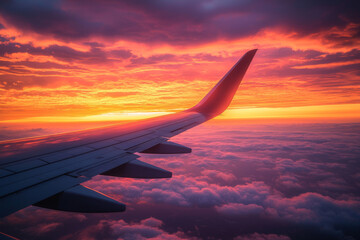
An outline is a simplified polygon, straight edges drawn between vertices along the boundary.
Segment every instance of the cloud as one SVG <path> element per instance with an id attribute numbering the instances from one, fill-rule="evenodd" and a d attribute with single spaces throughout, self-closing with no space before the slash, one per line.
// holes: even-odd
<path id="1" fill-rule="evenodd" d="M 74 87 L 85 86 L 90 86 L 95 84 L 88 79 L 84 79 L 77 77 L 55 76 L 51 74 L 51 76 L 36 76 L 29 75 L 21 76 L 14 74 L 15 75 L 9 74 L 4 74 L 0 76 L 4 79 L 0 83 L 0 88 L 7 90 L 22 90 L 28 88 L 35 87 L 39 87 L 47 89 L 53 89 L 62 86 L 70 86 Z"/>
<path id="2" fill-rule="evenodd" d="M 28 228 L 27 231 L 31 232 L 36 235 L 42 235 L 48 232 L 50 232 L 54 230 L 63 224 L 58 222 L 52 222 L 54 223 L 50 223 L 42 224 Z"/>
<path id="3" fill-rule="evenodd" d="M 2 126 L 1 128 L 0 126 L 0 141 L 5 140 L 20 138 L 36 136 L 43 135 L 47 132 L 42 128 L 34 128 L 18 130 L 19 129 L 12 129 L 6 126 Z"/>
<path id="4" fill-rule="evenodd" d="M 256 233 L 252 234 L 243 236 L 238 236 L 233 240 L 292 240 L 287 236 L 283 235 L 271 234 L 263 234 Z"/>
<path id="5" fill-rule="evenodd" d="M 93 182 L 90 186 L 92 187 L 101 186 L 102 189 L 112 194 L 116 194 L 122 196 L 123 200 L 128 201 L 140 200 L 167 203 L 182 206 L 190 206 L 211 207 L 225 203 L 234 202 L 250 203 L 263 201 L 269 193 L 268 187 L 261 182 L 254 182 L 244 185 L 237 185 L 233 187 L 225 186 L 220 186 L 216 184 L 210 184 L 204 181 L 199 181 L 182 176 L 178 176 L 168 180 L 152 180 L 144 182 L 142 181 L 130 181 L 122 184 L 124 187 L 120 189 L 116 187 L 118 182 L 115 180 Z"/>
<path id="6" fill-rule="evenodd" d="M 77 62 L 88 64 L 103 64 L 110 61 L 109 58 L 112 57 L 112 61 L 119 61 L 133 56 L 130 50 L 123 49 L 119 49 L 107 51 L 104 51 L 103 48 L 92 45 L 89 51 L 81 51 L 65 45 L 50 45 L 44 48 L 40 47 L 34 47 L 32 43 L 24 44 L 18 43 L 13 41 L 11 42 L 0 43 L 0 55 L 4 56 L 15 53 L 26 53 L 34 55 L 51 56 L 56 59 L 70 63 Z M 62 66 L 57 64 L 54 66 Z M 40 65 L 45 63 L 39 63 Z"/>
<path id="7" fill-rule="evenodd" d="M 221 207 L 215 207 L 216 210 L 220 213 L 226 215 L 232 216 L 246 215 L 259 214 L 263 212 L 264 210 L 265 209 L 261 206 L 254 204 L 247 204 L 247 205 L 240 203 L 228 203 L 230 204 L 226 204 L 219 206 Z"/>
<path id="8" fill-rule="evenodd" d="M 257 215 L 261 214 L 271 218 L 278 219 L 282 221 L 291 221 L 295 223 L 321 225 L 325 228 L 332 228 L 340 225 L 344 226 L 359 225 L 360 212 L 355 211 L 360 207 L 360 203 L 356 200 L 338 200 L 316 193 L 307 192 L 290 198 L 286 198 L 274 192 L 262 182 L 254 182 L 242 185 L 237 185 L 233 187 L 215 185 L 182 177 L 173 179 L 169 181 L 155 181 L 153 180 L 145 182 L 133 181 L 122 183 L 122 189 L 115 189 L 111 186 L 119 185 L 117 181 L 103 182 L 99 182 L 95 185 L 89 185 L 93 187 L 97 185 L 110 194 L 115 194 L 121 196 L 125 201 L 130 202 L 138 201 L 139 205 L 142 202 L 162 203 L 181 206 L 206 208 L 213 207 L 220 213 L 232 217 L 236 216 L 240 217 L 246 215 Z"/>
<path id="9" fill-rule="evenodd" d="M 215 170 L 205 170 L 201 172 L 201 174 L 206 176 L 207 178 L 217 180 L 217 181 L 221 180 L 227 182 L 235 181 L 236 179 L 236 178 L 233 174 L 229 173 L 227 173 Z"/>
<path id="10" fill-rule="evenodd" d="M 164 223 L 160 220 L 155 218 L 148 218 L 142 220 L 139 222 L 135 222 L 129 223 L 123 220 L 100 220 L 96 226 L 93 226 L 86 229 L 79 234 L 70 236 L 66 236 L 62 239 L 70 239 L 76 236 L 79 239 L 101 239 L 105 238 L 110 239 L 122 239 L 126 240 L 141 239 L 158 239 L 169 240 L 192 239 L 196 240 L 196 238 L 187 236 L 184 232 L 178 231 L 173 233 L 169 233 L 163 230 L 160 226 Z"/>
<path id="11" fill-rule="evenodd" d="M 200 1 L 195 3 L 191 1 L 178 1 L 174 2 L 154 1 L 150 3 L 143 1 L 129 2 L 99 1 L 87 1 L 85 7 L 82 1 L 39 1 L 29 4 L 12 1 L 6 1 L 2 3 L 1 14 L 8 23 L 24 31 L 32 31 L 42 35 L 46 35 L 66 40 L 90 38 L 96 36 L 127 39 L 140 42 L 165 42 L 175 44 L 194 44 L 212 41 L 222 38 L 234 39 L 254 34 L 264 29 L 273 27 L 282 28 L 288 32 L 295 32 L 299 37 L 335 28 L 344 29 L 350 24 L 359 24 L 359 18 L 355 10 L 358 3 L 354 1 L 348 2 L 334 1 L 330 3 L 326 1 L 314 1 L 291 2 L 276 1 L 271 3 L 264 1 Z M 353 38 L 357 38 L 360 26 L 356 25 L 351 28 L 354 33 L 350 36 L 338 34 L 328 35 L 328 39 L 338 42 L 347 40 L 347 44 L 354 44 Z"/>
<path id="12" fill-rule="evenodd" d="M 289 175 L 282 175 L 276 180 L 280 183 L 279 184 L 289 189 L 299 188 L 303 188 L 302 187 L 299 182 L 299 181 L 295 176 Z"/>
<path id="13" fill-rule="evenodd" d="M 107 97 L 116 98 L 125 97 L 133 95 L 139 94 L 139 92 L 123 92 L 113 91 L 110 91 L 106 92 L 99 92 L 97 95 L 101 97 Z"/>
<path id="14" fill-rule="evenodd" d="M 153 227 L 159 227 L 164 224 L 163 223 L 161 220 L 154 218 L 147 218 L 149 219 L 145 219 L 141 221 L 141 225 L 142 224 L 146 226 Z"/>

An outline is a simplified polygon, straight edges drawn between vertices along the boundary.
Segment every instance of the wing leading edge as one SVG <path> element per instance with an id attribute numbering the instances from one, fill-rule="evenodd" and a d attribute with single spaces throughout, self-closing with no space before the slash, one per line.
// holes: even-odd
<path id="1" fill-rule="evenodd" d="M 89 188 L 84 188 L 80 184 L 99 174 L 121 177 L 142 178 L 167 178 L 172 176 L 171 172 L 162 169 L 140 161 L 135 153 L 170 154 L 190 153 L 191 149 L 181 145 L 168 141 L 169 138 L 200 124 L 222 113 L 230 104 L 257 50 L 255 49 L 246 53 L 202 100 L 195 106 L 182 112 L 140 121 L 124 125 L 114 125 L 101 128 L 33 138 L 6 141 L 0 142 L 0 217 L 6 216 L 29 205 L 35 205 L 58 210 L 80 212 L 100 212 L 125 211 L 125 206 L 108 197 Z M 87 206 L 82 204 L 83 201 L 88 202 Z"/>

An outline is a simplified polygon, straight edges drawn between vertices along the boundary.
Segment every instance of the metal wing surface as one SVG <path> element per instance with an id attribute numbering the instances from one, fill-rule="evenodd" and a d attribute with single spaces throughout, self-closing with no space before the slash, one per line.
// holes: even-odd
<path id="1" fill-rule="evenodd" d="M 229 105 L 257 50 L 251 50 L 245 54 L 205 97 L 201 102 L 194 107 L 182 112 L 121 125 L 114 125 L 100 128 L 39 137 L 13 140 L 0 142 L 0 217 L 6 216 L 30 205 L 34 205 L 58 210 L 80 212 L 116 212 L 125 210 L 125 205 L 103 194 L 82 186 L 81 184 L 99 174 L 121 177 L 146 178 L 156 178 L 171 177 L 172 173 L 162 169 L 140 161 L 137 153 L 152 153 L 156 154 L 187 153 L 191 152 L 190 148 L 168 141 L 171 137 L 198 125 L 222 113 Z"/>

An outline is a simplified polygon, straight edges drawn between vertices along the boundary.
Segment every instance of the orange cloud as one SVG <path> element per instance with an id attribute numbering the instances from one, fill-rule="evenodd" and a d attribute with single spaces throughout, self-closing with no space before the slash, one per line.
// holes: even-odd
<path id="1" fill-rule="evenodd" d="M 359 26 L 347 9 L 338 9 L 349 16 L 346 20 L 338 17 L 337 13 L 324 11 L 335 19 L 332 23 L 316 22 L 315 26 L 298 24 L 300 20 L 308 21 L 295 11 L 293 16 L 282 16 L 288 21 L 282 21 L 272 14 L 272 7 L 266 12 L 241 14 L 236 4 L 231 8 L 226 6 L 210 11 L 200 3 L 194 7 L 194 12 L 178 12 L 178 20 L 170 19 L 164 9 L 173 10 L 173 5 L 169 3 L 151 16 L 143 6 L 135 6 L 131 4 L 115 5 L 132 13 L 140 18 L 126 19 L 113 15 L 113 9 L 108 9 L 108 17 L 94 10 L 99 3 L 95 1 L 76 16 L 72 14 L 80 8 L 76 3 L 64 2 L 58 6 L 50 4 L 36 8 L 36 2 L 32 7 L 40 14 L 52 14 L 57 17 L 49 16 L 48 23 L 38 23 L 36 19 L 27 19 L 28 15 L 17 15 L 17 4 L 6 6 L 13 12 L 0 12 L 0 38 L 0 83 L 2 120 L 43 119 L 74 117 L 78 120 L 111 116 L 137 112 L 149 113 L 172 112 L 188 108 L 196 104 L 231 67 L 247 49 L 260 48 L 231 106 L 235 109 L 245 108 L 257 116 L 267 117 L 268 111 L 279 114 L 279 109 L 284 109 L 284 118 L 295 110 L 302 112 L 304 117 L 315 117 L 312 112 L 304 109 L 323 108 L 329 118 L 341 105 L 346 109 L 360 102 L 359 92 L 360 84 L 359 71 L 360 57 L 359 40 L 356 35 Z M 112 25 L 115 20 L 123 20 L 132 26 L 126 36 Z M 144 25 L 158 23 L 158 29 L 145 30 L 138 24 L 141 19 Z M 92 14 L 99 14 L 98 20 L 104 26 L 103 30 L 88 18 Z M 231 118 L 241 117 L 237 112 L 230 111 L 223 116 Z M 246 16 L 250 26 L 241 25 L 238 21 Z M 187 19 L 187 29 L 180 28 L 180 19 Z M 348 112 L 346 117 L 357 116 L 357 108 Z M 254 15 L 267 17 L 268 22 L 250 17 Z M 170 30 L 165 23 L 166 18 L 175 27 Z M 294 6 L 288 6 L 289 11 L 294 11 Z M 314 9 L 321 11 L 315 3 Z M 115 17 L 110 22 L 109 16 Z M 35 12 L 29 12 L 30 17 Z M 197 13 L 200 18 L 194 18 Z"/>

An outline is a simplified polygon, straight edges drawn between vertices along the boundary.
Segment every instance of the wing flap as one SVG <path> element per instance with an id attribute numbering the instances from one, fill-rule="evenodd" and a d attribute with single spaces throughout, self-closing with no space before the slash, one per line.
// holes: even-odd
<path id="1" fill-rule="evenodd" d="M 92 177 L 102 173 L 106 171 L 119 166 L 126 163 L 139 157 L 138 155 L 128 153 L 124 153 L 119 156 L 109 161 L 96 163 L 89 167 L 73 173 L 71 173 L 71 175 L 76 176 L 81 176 Z"/>
<path id="2" fill-rule="evenodd" d="M 138 178 L 170 178 L 172 177 L 172 173 L 166 170 L 141 161 L 139 160 L 132 160 L 127 163 L 122 165 L 118 167 L 102 173 L 102 175 L 113 176 L 117 177 Z"/>
<path id="3" fill-rule="evenodd" d="M 151 147 L 167 140 L 168 139 L 157 137 L 159 138 L 154 138 L 131 147 L 126 149 L 126 151 L 134 153 L 135 152 L 140 152 Z"/>
<path id="4" fill-rule="evenodd" d="M 106 195 L 89 188 L 81 185 L 76 185 L 78 186 L 73 187 L 55 195 L 51 197 L 34 204 L 35 206 L 57 210 L 74 212 L 91 213 L 119 212 L 125 211 L 125 205 Z"/>
<path id="5" fill-rule="evenodd" d="M 168 141 L 166 142 L 160 143 L 156 145 L 141 152 L 141 153 L 158 154 L 176 154 L 191 153 L 192 149 L 187 147 L 173 142 Z"/>

